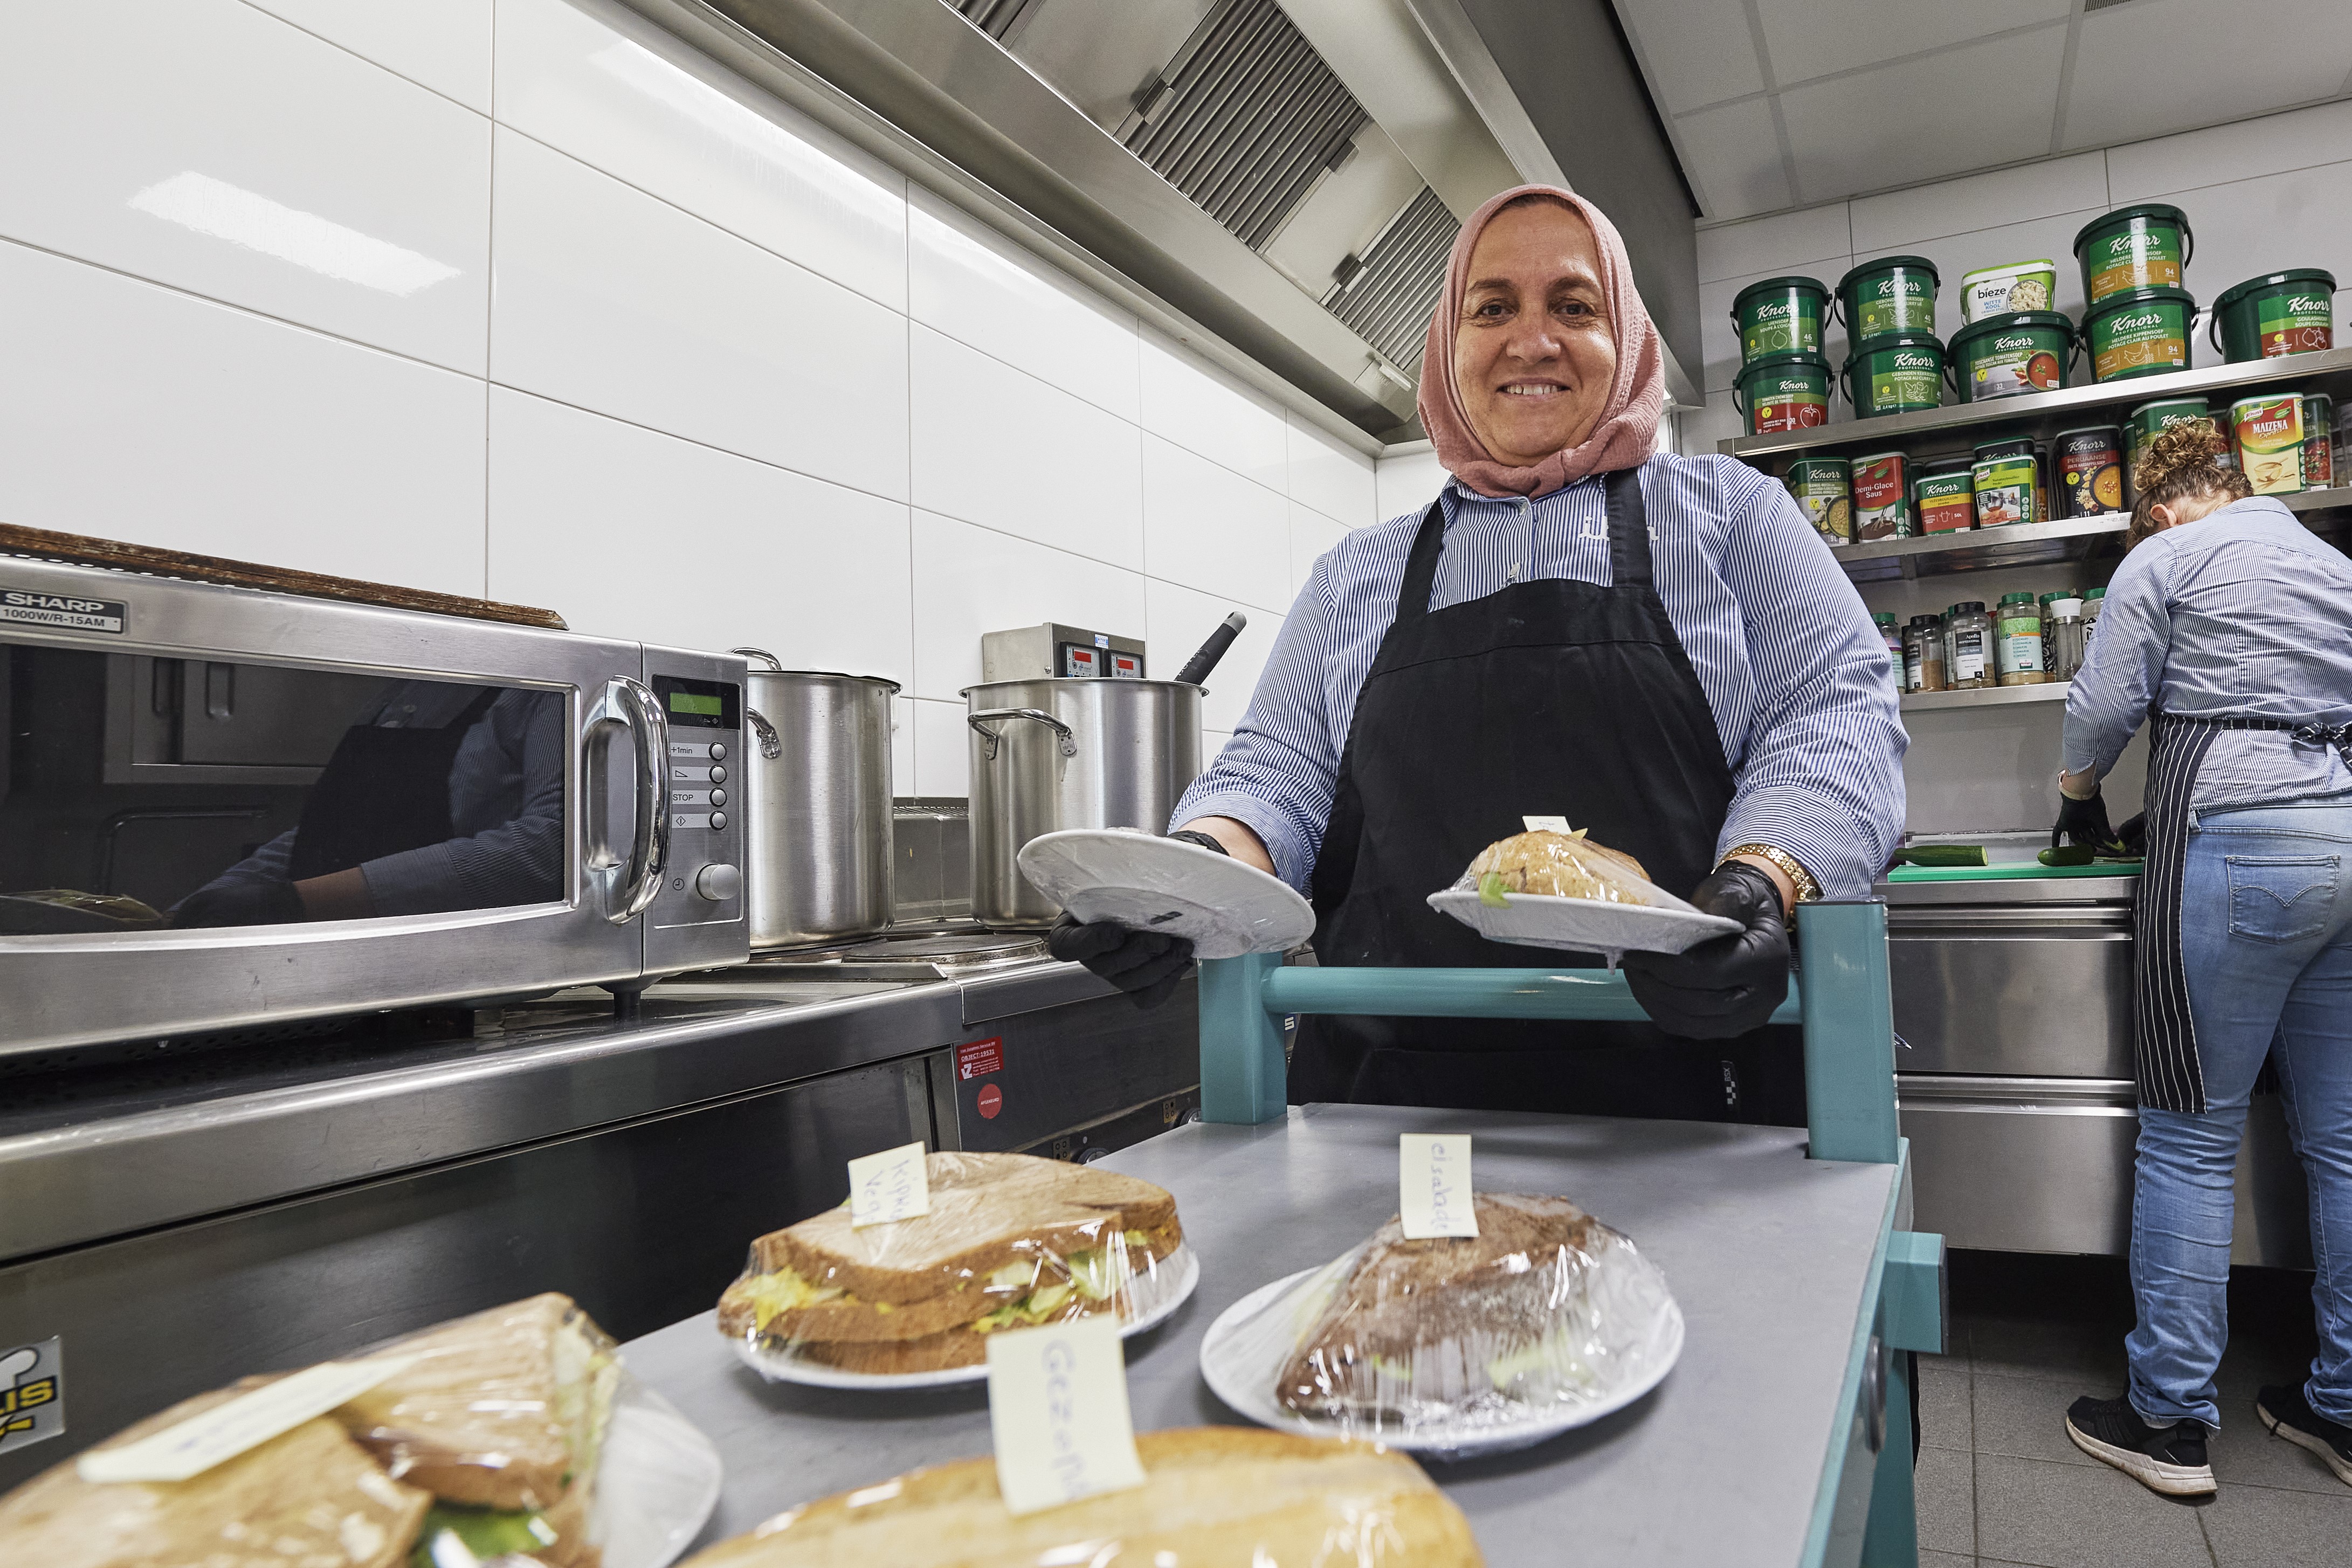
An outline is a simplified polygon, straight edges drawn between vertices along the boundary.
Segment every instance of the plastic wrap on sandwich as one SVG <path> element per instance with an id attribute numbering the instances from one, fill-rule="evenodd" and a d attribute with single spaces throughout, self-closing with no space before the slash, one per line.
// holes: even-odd
<path id="1" fill-rule="evenodd" d="M 1507 837 L 1483 849 L 1453 886 L 1459 891 L 1475 891 L 1486 903 L 1500 906 L 1505 894 L 1549 895 L 1654 907 L 1679 904 L 1651 883 L 1643 866 L 1633 857 L 1591 841 L 1581 829 L 1568 833 L 1539 829 Z"/>
<path id="2" fill-rule="evenodd" d="M 1395 1218 L 1347 1254 L 1238 1306 L 1204 1343 L 1202 1361 L 1213 1386 L 1245 1414 L 1299 1429 L 1380 1440 L 1427 1452 L 1496 1447 L 1512 1431 L 1531 1441 L 1627 1402 L 1656 1383 L 1679 1352 L 1683 1322 L 1662 1274 L 1625 1237 L 1561 1197 L 1482 1193 L 1475 1196 L 1477 1236 L 1409 1239 Z"/>
<path id="3" fill-rule="evenodd" d="M 1010 1154 L 933 1153 L 925 1157 L 930 1211 L 916 1218 L 857 1228 L 846 1205 L 754 1240 L 745 1272 L 722 1295 L 718 1312 L 719 1329 L 763 1375 L 797 1381 L 829 1380 L 812 1372 L 902 1379 L 984 1368 L 988 1334 L 1108 1312 L 1133 1322 L 1166 1301 L 1188 1262 L 1173 1197 L 1160 1186 L 1097 1167 Z"/>
<path id="4" fill-rule="evenodd" d="M 1484 1561 L 1465 1518 L 1411 1458 L 1367 1445 L 1234 1427 L 1195 1427 L 1139 1434 L 1136 1442 L 1146 1484 L 1016 1518 L 1002 1503 L 992 1460 L 982 1457 L 938 1466 L 805 1504 L 694 1556 L 685 1568 L 1034 1568 L 1038 1564 L 1182 1564 L 1186 1568 L 1480 1568 Z"/>

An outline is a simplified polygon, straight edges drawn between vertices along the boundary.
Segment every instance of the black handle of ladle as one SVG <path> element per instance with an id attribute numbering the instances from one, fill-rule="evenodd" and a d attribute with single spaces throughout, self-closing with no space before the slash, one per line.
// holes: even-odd
<path id="1" fill-rule="evenodd" d="M 1175 678 L 1178 683 L 1197 685 L 1204 681 L 1247 623 L 1246 617 L 1239 611 L 1229 614 L 1213 632 Z"/>

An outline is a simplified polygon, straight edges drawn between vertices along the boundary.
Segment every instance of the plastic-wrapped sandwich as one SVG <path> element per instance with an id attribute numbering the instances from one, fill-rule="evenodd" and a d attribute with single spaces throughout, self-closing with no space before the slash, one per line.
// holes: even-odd
<path id="1" fill-rule="evenodd" d="M 1513 835 L 1491 844 L 1472 861 L 1456 887 L 1475 890 L 1489 903 L 1500 903 L 1505 893 L 1548 895 L 1647 905 L 1660 902 L 1643 867 L 1633 857 L 1591 841 L 1581 829 L 1569 833 L 1541 830 Z"/>
<path id="2" fill-rule="evenodd" d="M 806 1504 L 689 1559 L 685 1568 L 1027 1568 L 1040 1563 L 1177 1565 L 1182 1568 L 1479 1568 L 1484 1562 L 1465 1519 L 1410 1458 L 1365 1445 L 1238 1428 L 1183 1428 L 1138 1435 L 1136 1447 L 1147 1477 L 1145 1485 L 1015 1518 L 1002 1504 L 992 1460 L 973 1458 Z"/>
<path id="3" fill-rule="evenodd" d="M 932 1153 L 925 1160 L 930 1209 L 926 1216 L 858 1228 L 845 1206 L 754 1240 L 747 1270 L 720 1298 L 718 1326 L 764 1372 L 776 1357 L 856 1373 L 902 1375 L 984 1364 L 987 1333 L 1107 1312 L 1131 1319 L 1165 1282 L 1166 1264 L 1183 1241 L 1172 1196 L 1160 1186 L 1100 1168 L 1007 1154 Z"/>

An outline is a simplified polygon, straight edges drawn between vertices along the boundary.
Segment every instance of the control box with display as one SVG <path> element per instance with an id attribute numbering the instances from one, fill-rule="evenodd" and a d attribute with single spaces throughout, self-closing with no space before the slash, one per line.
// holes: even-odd
<path id="1" fill-rule="evenodd" d="M 982 681 L 992 682 L 1045 677 L 1141 679 L 1145 677 L 1144 645 L 1140 640 L 1049 622 L 1036 626 L 986 633 L 982 637 Z"/>
<path id="2" fill-rule="evenodd" d="M 667 727 L 666 769 L 668 855 L 662 890 L 646 913 L 648 971 L 740 960 L 750 952 L 745 902 L 745 831 L 741 821 L 744 662 L 739 657 L 648 649 L 646 681 L 663 712 Z"/>

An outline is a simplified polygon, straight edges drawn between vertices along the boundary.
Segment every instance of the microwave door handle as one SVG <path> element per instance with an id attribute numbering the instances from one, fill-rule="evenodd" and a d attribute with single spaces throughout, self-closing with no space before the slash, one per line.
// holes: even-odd
<path id="1" fill-rule="evenodd" d="M 667 724 L 655 695 L 638 682 L 624 676 L 609 680 L 585 719 L 583 730 L 590 733 L 604 723 L 618 723 L 629 731 L 636 776 L 635 817 L 628 859 L 607 873 L 606 918 L 614 924 L 625 924 L 644 912 L 659 892 L 668 861 L 670 820 L 667 805 Z"/>

